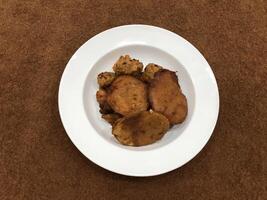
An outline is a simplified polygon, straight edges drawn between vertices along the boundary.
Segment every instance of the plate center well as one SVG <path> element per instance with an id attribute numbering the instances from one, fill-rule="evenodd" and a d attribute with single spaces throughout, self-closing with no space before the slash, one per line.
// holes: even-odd
<path id="1" fill-rule="evenodd" d="M 94 128 L 98 134 L 110 143 L 114 145 L 136 151 L 145 150 L 149 150 L 162 147 L 162 146 L 166 145 L 179 138 L 179 137 L 184 131 L 187 127 L 192 117 L 194 111 L 195 97 L 194 89 L 193 84 L 185 66 L 182 65 L 176 58 L 169 54 L 157 48 L 151 46 L 143 45 L 131 45 L 129 46 L 124 46 L 113 50 L 109 52 L 99 59 L 90 70 L 85 83 L 84 87 L 83 96 L 83 100 L 85 111 L 87 115 L 88 121 Z M 165 135 L 162 139 L 153 144 L 147 146 L 139 147 L 130 147 L 124 146 L 118 143 L 111 133 L 111 127 L 106 121 L 101 118 L 101 114 L 99 112 L 99 106 L 96 100 L 95 94 L 98 89 L 97 79 L 97 75 L 102 72 L 107 71 L 112 71 L 112 66 L 121 55 L 125 55 L 128 54 L 133 58 L 140 60 L 144 64 L 144 68 L 148 63 L 154 63 L 162 66 L 167 69 L 177 72 L 178 77 L 181 88 L 187 99 L 188 103 L 188 115 L 186 119 L 182 124 L 172 127 Z M 179 55 L 174 55 L 178 58 L 179 58 Z M 94 133 L 87 133 L 90 134 L 96 134 Z"/>

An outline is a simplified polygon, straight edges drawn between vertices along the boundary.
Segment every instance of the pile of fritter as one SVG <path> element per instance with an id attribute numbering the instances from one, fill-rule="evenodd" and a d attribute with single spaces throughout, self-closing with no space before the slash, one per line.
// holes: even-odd
<path id="1" fill-rule="evenodd" d="M 165 69 L 158 65 L 150 63 L 143 69 L 143 63 L 136 59 L 132 59 L 128 54 L 120 57 L 113 66 L 113 72 L 103 72 L 98 75 L 97 80 L 99 85 L 99 89 L 96 94 L 97 101 L 98 101 L 102 118 L 112 125 L 112 133 L 121 144 L 131 146 L 141 146 L 151 144 L 162 138 L 164 135 L 172 126 L 183 122 L 187 115 L 187 101 L 179 85 L 177 76 L 175 72 Z"/>

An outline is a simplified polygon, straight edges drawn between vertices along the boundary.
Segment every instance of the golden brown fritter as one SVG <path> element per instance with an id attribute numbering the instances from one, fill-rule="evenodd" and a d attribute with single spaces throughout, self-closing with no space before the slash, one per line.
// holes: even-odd
<path id="1" fill-rule="evenodd" d="M 162 67 L 156 64 L 150 63 L 145 67 L 144 72 L 150 79 L 153 79 L 154 78 L 154 74 L 159 71 L 163 69 Z"/>
<path id="2" fill-rule="evenodd" d="M 107 99 L 108 104 L 109 104 L 114 111 L 125 116 L 131 115 L 142 111 L 147 110 L 148 106 L 147 92 L 147 88 L 146 84 L 139 80 L 131 76 L 127 75 L 121 75 L 113 82 L 109 89 L 109 93 Z"/>
<path id="3" fill-rule="evenodd" d="M 143 64 L 138 60 L 134 59 L 130 59 L 132 58 L 128 55 L 124 55 L 126 56 L 121 56 L 118 60 L 113 66 L 113 69 L 115 73 L 119 75 L 123 74 L 130 75 L 134 75 L 142 72 L 143 68 Z"/>
<path id="4" fill-rule="evenodd" d="M 107 96 L 108 96 L 106 91 L 103 89 L 99 89 L 96 93 L 96 97 L 97 101 L 99 104 L 100 109 L 100 113 L 104 114 L 111 113 L 113 112 L 112 108 L 109 105 L 107 101 Z"/>
<path id="5" fill-rule="evenodd" d="M 122 115 L 115 113 L 111 113 L 109 114 L 104 114 L 103 113 L 102 118 L 112 125 L 119 119 L 122 118 Z"/>
<path id="6" fill-rule="evenodd" d="M 135 75 L 135 77 L 144 82 L 148 83 L 154 78 L 154 74 L 159 71 L 163 69 L 161 66 L 151 63 L 149 64 L 145 67 L 144 72 L 142 72 L 139 74 Z"/>
<path id="7" fill-rule="evenodd" d="M 107 98 L 107 92 L 103 89 L 99 89 L 96 93 L 96 97 L 97 101 L 99 104 L 104 104 L 102 103 L 106 102 Z"/>
<path id="8" fill-rule="evenodd" d="M 182 122 L 185 120 L 187 113 L 187 102 L 186 98 L 182 93 L 182 92 L 178 83 L 178 79 L 175 73 L 175 72 L 170 71 L 165 69 L 155 73 L 155 74 L 154 78 L 150 84 L 149 87 L 149 101 L 153 110 L 157 112 L 161 113 L 166 116 L 169 120 L 171 124 L 177 124 Z"/>
<path id="9" fill-rule="evenodd" d="M 163 115 L 156 112 L 144 111 L 134 115 L 130 116 L 119 119 L 113 126 L 112 133 L 117 139 L 121 144 L 131 146 L 141 146 L 151 144 L 158 140 L 162 138 L 169 128 L 169 122 L 167 118 Z"/>
<path id="10" fill-rule="evenodd" d="M 134 77 L 139 80 L 145 83 L 149 82 L 148 81 L 148 77 L 145 76 L 144 72 L 142 72 L 138 74 L 133 76 Z"/>
<path id="11" fill-rule="evenodd" d="M 101 87 L 106 87 L 108 86 L 114 81 L 115 77 L 115 73 L 111 72 L 103 72 L 99 74 L 97 78 L 97 81 L 100 87 L 103 88 Z"/>

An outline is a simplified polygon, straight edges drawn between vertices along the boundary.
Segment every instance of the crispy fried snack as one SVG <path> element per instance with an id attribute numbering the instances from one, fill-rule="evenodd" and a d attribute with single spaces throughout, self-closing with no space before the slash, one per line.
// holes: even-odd
<path id="1" fill-rule="evenodd" d="M 99 74 L 97 78 L 97 81 L 100 87 L 101 88 L 109 86 L 115 79 L 115 73 L 111 72 L 103 72 Z"/>
<path id="2" fill-rule="evenodd" d="M 119 75 L 123 74 L 130 75 L 135 75 L 141 73 L 143 69 L 143 65 L 139 60 L 133 59 L 128 55 L 124 55 L 126 56 L 121 56 L 118 60 L 113 66 L 113 69 L 115 73 Z"/>
<path id="3" fill-rule="evenodd" d="M 109 104 L 114 111 L 124 116 L 126 116 L 134 114 L 142 111 L 147 110 L 148 106 L 147 92 L 147 88 L 146 84 L 139 80 L 131 76 L 127 75 L 121 75 L 113 82 L 109 89 L 109 93 L 107 99 L 108 104 Z"/>
<path id="4" fill-rule="evenodd" d="M 96 97 L 97 101 L 99 104 L 100 109 L 100 113 L 105 114 L 112 113 L 113 111 L 111 107 L 109 105 L 107 101 L 107 96 L 108 96 L 107 92 L 103 89 L 99 89 L 96 93 Z"/>
<path id="5" fill-rule="evenodd" d="M 112 133 L 117 139 L 121 144 L 131 146 L 141 146 L 150 144 L 162 138 L 169 128 L 169 122 L 167 118 L 163 115 L 156 112 L 144 111 L 134 115 L 130 116 L 119 119 L 113 126 Z"/>
<path id="6" fill-rule="evenodd" d="M 112 125 L 119 119 L 122 118 L 122 115 L 115 113 L 112 113 L 108 114 L 102 114 L 102 118 Z"/>
<path id="7" fill-rule="evenodd" d="M 186 98 L 183 94 L 178 83 L 178 79 L 175 72 L 170 71 L 165 69 L 155 73 L 154 79 L 150 82 L 149 89 L 149 101 L 153 110 L 160 113 L 167 117 L 172 125 L 182 123 L 185 119 L 187 115 L 187 102 Z"/>
<path id="8" fill-rule="evenodd" d="M 162 67 L 156 64 L 150 63 L 145 67 L 144 72 L 150 79 L 153 79 L 154 78 L 154 74 L 159 71 L 163 69 Z"/>
<path id="9" fill-rule="evenodd" d="M 139 74 L 135 75 L 135 77 L 144 82 L 148 83 L 154 78 L 154 74 L 159 71 L 163 69 L 161 66 L 151 63 L 149 64 L 145 67 L 144 72 L 142 72 Z"/>

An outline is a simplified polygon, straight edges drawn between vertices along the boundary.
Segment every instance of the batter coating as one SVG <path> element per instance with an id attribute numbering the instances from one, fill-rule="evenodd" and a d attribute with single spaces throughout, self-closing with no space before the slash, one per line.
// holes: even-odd
<path id="1" fill-rule="evenodd" d="M 149 89 L 149 101 L 153 110 L 162 114 L 167 117 L 172 125 L 182 123 L 185 119 L 187 115 L 187 102 L 186 98 L 183 94 L 178 83 L 178 79 L 175 73 L 169 70 L 165 69 L 155 73 L 154 79 L 150 82 Z"/>
<path id="2" fill-rule="evenodd" d="M 107 94 L 106 90 L 102 89 L 99 89 L 96 93 L 96 97 L 98 104 L 99 102 L 100 111 L 99 109 L 100 113 L 105 114 L 112 113 L 113 111 L 111 107 L 109 105 L 107 101 L 108 94 Z"/>
<path id="3" fill-rule="evenodd" d="M 135 114 L 148 109 L 147 88 L 146 84 L 139 80 L 131 76 L 127 75 L 121 75 L 114 81 L 109 89 L 109 93 L 107 99 L 108 103 L 115 112 L 120 114 L 124 116 Z"/>
<path id="4" fill-rule="evenodd" d="M 130 59 L 132 58 L 128 55 L 124 55 L 126 56 L 121 56 L 118 60 L 113 66 L 113 70 L 116 74 L 121 75 L 121 74 L 132 75 L 136 75 L 142 72 L 143 68 L 143 64 L 138 60 L 134 59 Z"/>
<path id="5" fill-rule="evenodd" d="M 102 114 L 102 118 L 112 125 L 119 119 L 123 117 L 119 114 L 115 113 L 111 113 L 109 114 Z"/>
<path id="6" fill-rule="evenodd" d="M 143 111 L 143 112 L 127 117 L 118 120 L 113 126 L 112 133 L 120 143 L 130 146 L 141 146 L 151 144 L 162 138 L 169 128 L 169 122 L 167 118 L 163 115 L 157 112 Z"/>
<path id="7" fill-rule="evenodd" d="M 103 72 L 99 74 L 97 78 L 97 81 L 99 85 L 101 88 L 109 86 L 115 79 L 115 73 L 111 72 Z"/>

